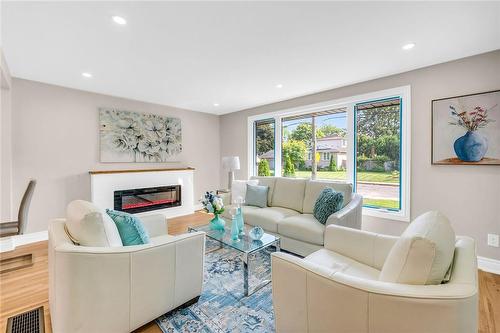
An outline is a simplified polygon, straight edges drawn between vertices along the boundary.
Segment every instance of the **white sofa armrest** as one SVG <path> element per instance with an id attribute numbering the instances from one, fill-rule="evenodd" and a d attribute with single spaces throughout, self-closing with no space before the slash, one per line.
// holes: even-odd
<path id="1" fill-rule="evenodd" d="M 362 209 L 363 201 L 362 196 L 356 193 L 353 193 L 351 200 L 347 205 L 337 212 L 329 216 L 327 220 L 326 225 L 333 224 L 343 226 L 357 229 L 361 229 L 362 213 Z"/>
<path id="2" fill-rule="evenodd" d="M 165 216 L 161 214 L 153 214 L 151 215 L 147 215 L 139 217 L 141 221 L 147 230 L 150 237 L 154 237 L 162 235 L 168 234 L 168 228 L 167 221 Z"/>
<path id="3" fill-rule="evenodd" d="M 324 247 L 329 250 L 346 256 L 377 269 L 381 270 L 382 267 L 389 252 L 399 237 L 380 234 L 331 224 L 326 227 L 324 237 Z"/>

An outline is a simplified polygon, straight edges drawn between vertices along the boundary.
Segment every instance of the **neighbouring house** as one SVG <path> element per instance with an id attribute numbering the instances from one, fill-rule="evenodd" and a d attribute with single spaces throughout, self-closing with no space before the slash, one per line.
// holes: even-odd
<path id="1" fill-rule="evenodd" d="M 331 155 L 334 158 L 337 168 L 346 168 L 346 164 L 347 156 L 346 152 L 347 146 L 347 141 L 344 137 L 336 136 L 326 137 L 317 139 L 316 150 L 320 155 L 320 159 L 318 163 L 318 169 L 326 168 L 329 167 Z M 273 149 L 258 156 L 258 162 L 263 159 L 268 161 L 270 169 L 274 171 L 275 159 L 275 153 Z M 308 149 L 306 156 L 305 165 L 307 167 L 311 167 L 312 163 L 312 154 L 311 149 Z"/>
<path id="2" fill-rule="evenodd" d="M 262 159 L 264 159 L 268 161 L 270 169 L 273 170 L 274 170 L 275 166 L 275 155 L 274 150 L 270 150 L 258 156 L 258 160 L 257 163 Z"/>
<path id="3" fill-rule="evenodd" d="M 344 137 L 336 136 L 330 136 L 317 139 L 316 147 L 316 151 L 320 156 L 318 163 L 318 169 L 327 168 L 330 163 L 330 159 L 333 155 L 333 158 L 336 163 L 337 168 L 346 168 L 347 154 L 347 141 Z M 305 164 L 307 167 L 311 167 L 312 163 L 312 149 L 308 149 L 307 158 Z"/>

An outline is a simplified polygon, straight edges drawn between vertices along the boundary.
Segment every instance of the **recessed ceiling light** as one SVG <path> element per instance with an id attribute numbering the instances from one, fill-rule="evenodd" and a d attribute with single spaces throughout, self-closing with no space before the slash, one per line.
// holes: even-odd
<path id="1" fill-rule="evenodd" d="M 275 87 L 279 89 L 281 89 L 283 86 L 283 84 L 277 84 Z"/>
<path id="2" fill-rule="evenodd" d="M 117 16 L 113 16 L 112 18 L 114 22 L 120 25 L 124 25 L 128 23 L 127 22 L 123 17 Z"/>
<path id="3" fill-rule="evenodd" d="M 221 104 L 217 103 L 213 103 L 214 108 L 215 107 L 217 107 Z"/>
<path id="4" fill-rule="evenodd" d="M 91 78 L 92 76 L 92 74 L 87 72 L 83 72 L 81 75 L 86 78 Z"/>
<path id="5" fill-rule="evenodd" d="M 409 43 L 408 43 L 402 46 L 402 49 L 405 50 L 410 50 L 414 48 L 416 44 L 412 42 L 411 42 Z"/>

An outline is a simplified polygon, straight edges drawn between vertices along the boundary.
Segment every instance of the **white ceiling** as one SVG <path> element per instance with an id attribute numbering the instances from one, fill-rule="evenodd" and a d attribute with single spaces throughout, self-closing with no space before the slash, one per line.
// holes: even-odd
<path id="1" fill-rule="evenodd" d="M 500 3 L 432 2 L 409 3 L 383 2 L 304 2 L 12 2 L 2 3 L 2 40 L 5 55 L 13 76 L 95 92 L 217 114 L 222 114 L 333 88 L 489 51 L 500 48 Z M 125 17 L 129 24 L 120 27 L 110 19 L 114 14 Z M 412 51 L 403 51 L 400 46 L 411 41 L 417 45 Z M 92 79 L 81 77 L 82 72 L 93 73 Z"/>

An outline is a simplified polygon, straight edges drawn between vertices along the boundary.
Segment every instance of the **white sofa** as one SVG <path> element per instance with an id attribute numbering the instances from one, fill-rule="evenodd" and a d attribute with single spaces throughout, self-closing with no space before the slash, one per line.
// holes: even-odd
<path id="1" fill-rule="evenodd" d="M 167 235 L 167 225 L 163 215 L 152 215 L 142 219 L 151 239 L 150 244 L 118 247 L 90 247 L 74 245 L 68 237 L 64 229 L 65 219 L 52 220 L 49 226 L 49 300 L 53 333 L 77 332 L 110 333 L 129 332 L 153 320 L 161 315 L 198 297 L 202 291 L 205 237 L 204 233 L 197 232 L 176 236 Z"/>
<path id="2" fill-rule="evenodd" d="M 329 217 L 326 225 L 334 224 L 359 229 L 361 228 L 362 205 L 362 197 L 352 192 L 352 185 L 344 182 L 278 177 L 251 177 L 258 180 L 260 185 L 269 186 L 267 202 L 268 207 L 262 208 L 251 206 L 243 206 L 242 210 L 245 223 L 254 226 L 260 226 L 268 233 L 280 235 L 281 241 L 281 248 L 300 255 L 305 256 L 323 247 L 325 226 L 313 217 L 313 210 L 315 202 L 322 190 L 326 187 L 330 187 L 344 194 L 344 203 L 343 208 Z M 226 218 L 230 218 L 228 206 L 223 215 Z"/>
<path id="3" fill-rule="evenodd" d="M 272 258 L 272 284 L 276 329 L 277 333 L 325 333 L 329 332 L 410 333 L 468 333 L 477 332 L 478 303 L 477 266 L 474 239 L 466 237 L 456 237 L 452 272 L 450 281 L 444 284 L 430 285 L 414 285 L 379 281 L 379 276 L 391 249 L 399 238 L 331 225 L 326 228 L 324 249 L 318 251 L 303 259 L 283 253 L 273 253 Z"/>

